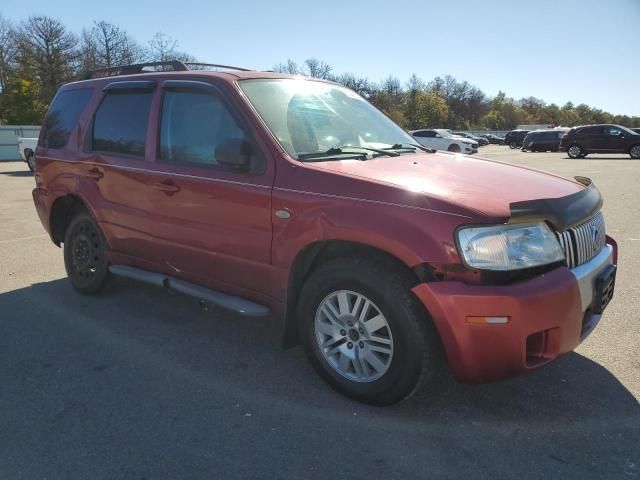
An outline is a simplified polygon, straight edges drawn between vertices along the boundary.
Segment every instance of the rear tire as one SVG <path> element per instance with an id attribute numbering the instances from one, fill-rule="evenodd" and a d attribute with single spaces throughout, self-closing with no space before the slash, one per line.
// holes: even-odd
<path id="1" fill-rule="evenodd" d="M 35 172 L 35 157 L 34 153 L 29 153 L 26 159 L 26 162 L 28 167 L 31 172 Z"/>
<path id="2" fill-rule="evenodd" d="M 335 390 L 353 399 L 375 405 L 390 405 L 407 398 L 427 384 L 433 384 L 446 367 L 438 334 L 426 311 L 410 290 L 413 284 L 410 276 L 385 259 L 371 258 L 339 258 L 322 265 L 310 275 L 302 290 L 298 305 L 299 334 L 310 362 L 321 377 Z"/>
<path id="3" fill-rule="evenodd" d="M 630 157 L 634 159 L 640 159 L 640 145 L 633 145 L 629 151 Z"/>
<path id="4" fill-rule="evenodd" d="M 584 153 L 583 148 L 576 144 L 572 144 L 574 145 L 569 146 L 567 150 L 567 153 L 570 158 L 575 159 L 580 158 Z"/>
<path id="5" fill-rule="evenodd" d="M 66 231 L 64 241 L 64 258 L 66 271 L 73 287 L 81 293 L 86 294 L 96 294 L 103 288 L 109 277 L 109 266 L 106 257 L 106 242 L 102 233 L 94 218 L 85 210 L 80 210 L 72 219 Z"/>

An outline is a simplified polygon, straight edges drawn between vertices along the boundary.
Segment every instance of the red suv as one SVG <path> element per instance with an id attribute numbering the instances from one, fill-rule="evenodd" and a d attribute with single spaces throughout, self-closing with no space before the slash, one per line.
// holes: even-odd
<path id="1" fill-rule="evenodd" d="M 447 368 L 462 382 L 484 382 L 531 370 L 576 347 L 593 329 L 614 292 L 617 244 L 605 234 L 601 195 L 588 178 L 577 177 L 575 181 L 503 163 L 427 149 L 353 91 L 331 82 L 274 73 L 226 69 L 216 71 L 190 70 L 186 64 L 171 62 L 160 71 L 146 72 L 143 64 L 91 73 L 88 80 L 63 85 L 49 109 L 36 152 L 36 183 L 33 196 L 40 219 L 56 245 L 63 244 L 65 265 L 72 285 L 81 293 L 96 294 L 112 274 L 126 276 L 183 293 L 245 315 L 269 317 L 287 346 L 302 343 L 314 368 L 333 388 L 357 400 L 382 405 L 401 401 Z"/>

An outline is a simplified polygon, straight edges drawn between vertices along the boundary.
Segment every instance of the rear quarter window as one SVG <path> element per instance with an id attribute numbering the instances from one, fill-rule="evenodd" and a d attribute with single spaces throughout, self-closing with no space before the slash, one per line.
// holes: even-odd
<path id="1" fill-rule="evenodd" d="M 93 93 L 93 89 L 89 88 L 82 89 L 65 90 L 58 93 L 55 97 L 48 111 L 44 121 L 41 137 L 41 145 L 47 148 L 57 149 L 62 148 L 66 145 L 73 130 L 77 124 L 80 117 L 87 105 Z"/>
<path id="2" fill-rule="evenodd" d="M 92 142 L 92 150 L 103 152 L 143 157 L 145 153 L 145 147 L 149 113 L 153 92 L 147 91 L 117 91 L 106 95 L 94 115 Z"/>

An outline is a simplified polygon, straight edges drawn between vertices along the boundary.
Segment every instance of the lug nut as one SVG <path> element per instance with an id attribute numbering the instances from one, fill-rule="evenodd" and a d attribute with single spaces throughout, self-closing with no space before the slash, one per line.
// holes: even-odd
<path id="1" fill-rule="evenodd" d="M 346 330 L 342 329 L 341 331 L 340 329 L 340 335 L 345 336 L 346 334 Z"/>
<path id="2" fill-rule="evenodd" d="M 364 344 L 361 340 L 359 343 L 359 346 L 360 348 L 364 348 Z"/>
<path id="3" fill-rule="evenodd" d="M 353 322 L 352 321 L 348 321 L 348 326 L 351 326 L 349 327 L 353 326 Z"/>
<path id="4" fill-rule="evenodd" d="M 350 350 L 351 349 L 353 348 L 353 344 L 352 342 L 348 342 L 347 346 Z"/>

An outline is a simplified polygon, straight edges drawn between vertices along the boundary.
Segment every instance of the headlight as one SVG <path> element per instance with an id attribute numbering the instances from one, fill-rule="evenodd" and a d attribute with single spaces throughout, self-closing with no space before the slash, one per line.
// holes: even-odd
<path id="1" fill-rule="evenodd" d="M 544 265 L 564 260 L 565 256 L 556 237 L 546 224 L 541 222 L 534 224 L 519 224 L 463 228 L 457 231 L 459 249 L 462 256 L 467 265 L 473 268 L 504 271 L 515 270 Z"/>

